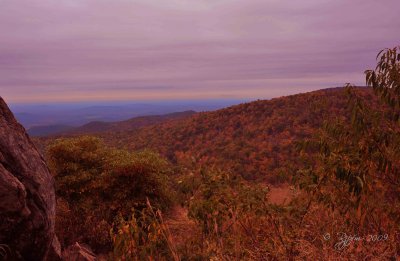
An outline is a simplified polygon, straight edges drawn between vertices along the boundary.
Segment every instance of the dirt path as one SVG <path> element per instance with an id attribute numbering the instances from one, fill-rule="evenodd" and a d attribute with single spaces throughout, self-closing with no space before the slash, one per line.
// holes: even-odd
<path id="1" fill-rule="evenodd" d="M 189 219 L 188 214 L 188 210 L 178 205 L 173 207 L 166 217 L 165 222 L 167 226 L 168 226 L 175 243 L 179 245 L 182 243 L 195 232 L 196 228 L 195 222 Z"/>
<path id="2" fill-rule="evenodd" d="M 175 244 L 178 246 L 184 243 L 188 239 L 195 234 L 199 232 L 195 222 L 188 217 L 188 209 L 185 208 L 179 205 L 175 205 L 165 216 L 165 223 L 168 227 L 173 238 Z M 280 205 L 289 203 L 293 196 L 293 191 L 289 185 L 282 185 L 284 186 L 276 187 L 270 186 L 269 202 Z"/>
<path id="3" fill-rule="evenodd" d="M 290 201 L 294 196 L 294 190 L 290 186 L 285 184 L 279 187 L 270 186 L 269 198 L 269 202 L 272 203 L 280 205 L 284 205 L 290 202 Z"/>

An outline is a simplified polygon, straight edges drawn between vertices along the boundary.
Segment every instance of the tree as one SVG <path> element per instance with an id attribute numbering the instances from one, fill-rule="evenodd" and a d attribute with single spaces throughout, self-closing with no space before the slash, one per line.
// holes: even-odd
<path id="1" fill-rule="evenodd" d="M 302 171 L 298 184 L 308 192 L 309 198 L 304 216 L 311 208 L 312 204 L 322 204 L 330 207 L 333 213 L 337 212 L 346 222 L 347 230 L 359 234 L 379 234 L 392 232 L 391 240 L 396 240 L 396 235 L 400 222 L 400 181 L 399 177 L 400 167 L 400 128 L 399 124 L 400 92 L 400 58 L 396 48 L 387 49 L 378 54 L 376 70 L 366 70 L 366 79 L 367 85 L 373 88 L 377 94 L 378 99 L 364 95 L 355 87 L 348 85 L 346 89 L 348 96 L 348 117 L 338 117 L 325 123 L 317 135 L 313 138 L 303 143 L 303 148 L 310 153 L 316 151 L 318 159 L 317 163 Z M 391 241 L 389 247 L 395 248 L 395 241 Z M 379 99 L 383 102 L 379 106 Z"/>
<path id="2" fill-rule="evenodd" d="M 377 94 L 388 104 L 393 108 L 399 109 L 400 105 L 400 53 L 398 53 L 400 46 L 389 49 L 385 49 L 380 52 L 377 57 L 378 62 L 375 70 L 365 70 L 366 77 L 366 81 L 368 86 L 373 87 Z"/>

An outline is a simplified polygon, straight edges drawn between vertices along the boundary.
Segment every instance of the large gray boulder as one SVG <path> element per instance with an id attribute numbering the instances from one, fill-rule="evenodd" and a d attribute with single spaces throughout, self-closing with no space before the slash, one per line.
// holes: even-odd
<path id="1" fill-rule="evenodd" d="M 52 176 L 42 157 L 26 133 L 24 128 L 18 123 L 2 98 L 0 96 L 0 243 L 6 251 L 1 251 L 2 255 L 7 254 L 9 259 L 26 260 L 55 260 L 59 258 L 61 249 L 57 249 L 57 239 L 54 232 L 55 218 L 55 200 L 54 181 Z"/>

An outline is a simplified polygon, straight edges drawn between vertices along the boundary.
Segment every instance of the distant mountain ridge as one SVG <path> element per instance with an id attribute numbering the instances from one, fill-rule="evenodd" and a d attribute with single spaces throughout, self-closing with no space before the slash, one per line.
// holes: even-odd
<path id="1" fill-rule="evenodd" d="M 65 125 L 61 125 L 56 124 L 57 125 L 55 125 L 33 126 L 27 130 L 27 133 L 31 136 L 35 137 L 46 136 L 63 133 L 67 132 L 75 128 L 73 126 Z"/>
<path id="2" fill-rule="evenodd" d="M 192 110 L 195 111 L 210 111 L 226 107 L 243 102 L 243 100 L 227 99 L 213 99 L 209 100 L 166 100 L 142 102 L 129 101 L 125 102 L 121 101 L 116 102 L 110 101 L 105 101 L 97 102 L 93 101 L 81 102 L 52 103 L 34 104 L 12 104 L 11 109 L 19 122 L 27 129 L 40 126 L 67 126 L 78 127 L 93 121 L 111 122 L 122 121 L 136 117 L 155 115 L 161 115 Z"/>
<path id="3" fill-rule="evenodd" d="M 107 132 L 116 132 L 131 131 L 139 128 L 157 124 L 170 120 L 187 118 L 197 112 L 190 110 L 188 111 L 178 112 L 161 115 L 155 115 L 136 117 L 124 121 L 112 122 L 94 121 L 81 126 L 70 130 L 65 133 L 67 134 L 83 134 Z"/>
<path id="4" fill-rule="evenodd" d="M 191 116 L 197 112 L 190 110 L 188 111 L 178 112 L 161 115 L 154 115 L 135 117 L 127 120 L 121 121 L 112 122 L 98 121 L 93 121 L 78 127 L 76 127 L 65 125 L 55 125 L 37 126 L 29 128 L 28 131 L 29 135 L 39 137 L 43 136 L 60 135 L 69 135 L 90 134 L 94 134 L 106 132 L 116 132 L 131 131 L 138 128 L 149 126 L 171 120 L 182 119 Z"/>

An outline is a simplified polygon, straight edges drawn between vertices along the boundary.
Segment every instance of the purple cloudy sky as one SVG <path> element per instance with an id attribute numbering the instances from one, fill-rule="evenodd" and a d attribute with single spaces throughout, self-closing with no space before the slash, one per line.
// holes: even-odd
<path id="1" fill-rule="evenodd" d="M 37 102 L 48 101 L 213 98 L 267 98 L 335 86 L 340 86 L 347 82 L 363 84 L 363 71 L 374 66 L 376 53 L 382 48 L 400 45 L 400 0 L 304 0 L 300 1 L 266 0 L 0 0 L 0 95 L 10 102 Z"/>

